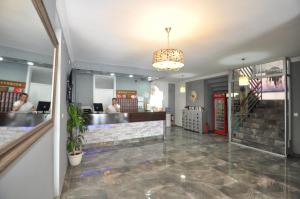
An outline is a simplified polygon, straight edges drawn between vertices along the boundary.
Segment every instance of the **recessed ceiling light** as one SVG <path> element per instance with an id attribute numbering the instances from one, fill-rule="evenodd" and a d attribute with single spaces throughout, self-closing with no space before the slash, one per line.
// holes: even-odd
<path id="1" fill-rule="evenodd" d="M 110 76 L 115 76 L 115 73 L 110 73 Z"/>
<path id="2" fill-rule="evenodd" d="M 152 79 L 153 78 L 149 76 L 148 79 L 148 81 L 151 81 Z"/>
<path id="3" fill-rule="evenodd" d="M 0 57 L 0 61 L 3 61 L 3 57 Z"/>
<path id="4" fill-rule="evenodd" d="M 133 75 L 129 75 L 130 78 L 133 78 Z"/>
<path id="5" fill-rule="evenodd" d="M 28 60 L 27 65 L 33 66 L 35 64 L 33 62 L 29 62 Z"/>

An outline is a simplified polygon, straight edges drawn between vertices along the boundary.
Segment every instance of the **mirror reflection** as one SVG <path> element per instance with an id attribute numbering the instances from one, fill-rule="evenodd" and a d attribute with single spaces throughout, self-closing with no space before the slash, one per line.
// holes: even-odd
<path id="1" fill-rule="evenodd" d="M 54 48 L 42 23 L 33 5 L 31 0 L 20 1 L 14 0 L 2 0 L 0 10 L 0 101 L 0 149 L 7 146 L 23 135 L 31 130 L 38 125 L 50 119 L 51 117 L 52 79 L 53 69 L 52 65 Z"/>

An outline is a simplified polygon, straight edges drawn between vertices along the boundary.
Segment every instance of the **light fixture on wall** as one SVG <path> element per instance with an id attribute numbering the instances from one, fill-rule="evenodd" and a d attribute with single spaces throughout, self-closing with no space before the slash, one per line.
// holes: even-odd
<path id="1" fill-rule="evenodd" d="M 0 57 L 0 61 L 3 61 L 3 57 Z"/>
<path id="2" fill-rule="evenodd" d="M 179 71 L 184 65 L 184 55 L 182 50 L 178 49 L 169 48 L 170 44 L 169 34 L 171 30 L 171 27 L 166 27 L 165 30 L 167 33 L 168 43 L 168 47 L 163 49 L 158 50 L 153 53 L 153 66 L 156 70 L 161 71 Z"/>
<path id="3" fill-rule="evenodd" d="M 185 93 L 186 92 L 186 88 L 185 84 L 182 80 L 181 78 L 180 88 L 179 89 L 180 93 Z M 183 79 L 183 74 L 182 77 Z"/>
<path id="4" fill-rule="evenodd" d="M 239 79 L 239 86 L 248 86 L 249 84 L 249 78 L 243 74 L 240 74 Z M 242 58 L 241 60 L 243 61 L 243 68 L 244 66 L 244 62 L 246 58 Z"/>

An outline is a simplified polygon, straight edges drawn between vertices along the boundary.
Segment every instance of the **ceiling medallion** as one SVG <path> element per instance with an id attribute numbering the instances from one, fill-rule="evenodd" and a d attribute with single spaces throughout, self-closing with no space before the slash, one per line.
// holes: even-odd
<path id="1" fill-rule="evenodd" d="M 167 33 L 168 41 L 168 48 L 158 50 L 153 53 L 153 66 L 156 70 L 161 71 L 179 71 L 184 65 L 184 55 L 182 50 L 178 49 L 173 49 L 169 47 L 170 43 L 169 36 L 170 30 L 171 32 L 171 27 L 166 27 L 165 29 Z"/>

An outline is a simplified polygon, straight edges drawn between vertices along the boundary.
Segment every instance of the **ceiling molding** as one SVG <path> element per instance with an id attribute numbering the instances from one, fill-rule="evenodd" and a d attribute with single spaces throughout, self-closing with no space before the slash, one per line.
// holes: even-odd
<path id="1" fill-rule="evenodd" d="M 200 80 L 208 79 L 222 76 L 225 76 L 229 74 L 229 71 L 225 71 L 227 72 L 216 73 L 211 75 L 201 76 L 200 76 L 193 78 L 184 80 L 184 82 L 189 82 L 193 81 Z"/>
<path id="2" fill-rule="evenodd" d="M 73 49 L 71 40 L 70 31 L 69 25 L 65 10 L 66 10 L 65 1 L 63 0 L 57 0 L 56 6 L 57 12 L 58 20 L 60 24 L 61 30 L 62 28 L 63 35 L 62 39 L 64 39 L 66 43 L 66 44 L 69 54 L 71 61 L 74 62 L 75 60 L 74 52 Z"/>
<path id="3" fill-rule="evenodd" d="M 29 51 L 27 50 L 19 49 L 0 45 L 0 55 L 4 57 L 13 57 L 13 58 L 25 60 L 34 62 L 47 63 L 52 63 L 53 58 L 51 55 L 47 55 Z"/>
<path id="4" fill-rule="evenodd" d="M 106 72 L 121 73 L 125 74 L 129 74 L 145 76 L 149 76 L 161 78 L 166 76 L 167 74 L 163 72 L 161 72 L 150 70 L 146 70 L 144 69 L 127 66 L 116 65 L 100 63 L 91 63 L 80 61 L 75 61 L 73 65 L 73 68 L 78 69 L 90 70 Z"/>

